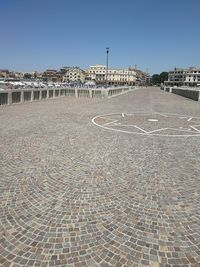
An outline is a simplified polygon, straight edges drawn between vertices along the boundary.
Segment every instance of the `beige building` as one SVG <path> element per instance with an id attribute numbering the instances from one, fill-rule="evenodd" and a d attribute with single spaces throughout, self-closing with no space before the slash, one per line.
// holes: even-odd
<path id="1" fill-rule="evenodd" d="M 132 69 L 135 70 L 137 79 L 136 81 L 136 85 L 145 86 L 146 86 L 150 85 L 151 81 L 151 75 L 149 73 L 145 72 L 142 71 L 137 69 Z"/>
<path id="2" fill-rule="evenodd" d="M 62 81 L 65 82 L 71 82 L 84 83 L 85 79 L 86 76 L 84 71 L 78 67 L 67 67 L 62 69 L 61 68 L 62 74 Z"/>
<path id="3" fill-rule="evenodd" d="M 9 70 L 7 69 L 1 69 L 0 72 L 0 78 L 8 78 L 9 76 Z"/>
<path id="4" fill-rule="evenodd" d="M 87 72 L 88 72 L 88 75 L 91 80 L 95 80 L 97 84 L 98 83 L 102 84 L 106 82 L 106 80 L 109 85 L 135 85 L 136 81 L 136 73 L 134 70 L 126 69 L 109 69 L 107 70 L 105 65 L 93 65 L 95 66 L 90 66 L 90 67 Z"/>
<path id="5" fill-rule="evenodd" d="M 166 81 L 163 83 L 167 86 L 189 86 L 193 87 L 200 86 L 200 68 L 191 67 L 187 69 L 180 68 L 176 68 L 172 71 L 169 71 L 168 76 L 168 81 Z"/>
<path id="6" fill-rule="evenodd" d="M 8 78 L 12 79 L 10 78 L 15 79 L 21 79 L 23 78 L 23 74 L 22 72 L 10 71 L 6 69 L 4 70 L 0 70 L 0 78 L 3 79 L 10 79 Z"/>

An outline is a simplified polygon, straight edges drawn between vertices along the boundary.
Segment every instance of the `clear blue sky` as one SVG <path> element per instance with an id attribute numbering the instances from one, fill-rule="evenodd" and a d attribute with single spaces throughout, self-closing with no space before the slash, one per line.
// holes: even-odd
<path id="1" fill-rule="evenodd" d="M 110 46 L 109 65 L 113 67 L 126 67 L 137 64 L 138 68 L 144 70 L 148 69 L 149 73 L 157 73 L 177 67 L 200 66 L 200 0 L 105 0 L 0 0 L 0 23 L 1 27 L 0 44 L 0 68 L 7 68 L 11 70 L 26 71 L 38 70 L 42 71 L 48 68 L 59 68 L 70 65 L 86 68 L 91 64 L 105 64 L 105 48 Z"/>

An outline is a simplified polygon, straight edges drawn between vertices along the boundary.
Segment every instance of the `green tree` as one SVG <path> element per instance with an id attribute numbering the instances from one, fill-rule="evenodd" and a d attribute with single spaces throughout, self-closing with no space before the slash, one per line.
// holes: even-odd
<path id="1" fill-rule="evenodd" d="M 168 80 L 168 72 L 161 72 L 160 74 L 156 74 L 152 75 L 151 82 L 153 85 L 160 85 L 161 83 L 165 83 L 163 82 Z"/>
<path id="2" fill-rule="evenodd" d="M 161 73 L 160 73 L 159 77 L 160 75 L 160 83 L 165 83 L 163 82 L 168 80 L 168 72 L 163 72 Z"/>
<path id="3" fill-rule="evenodd" d="M 24 79 L 31 79 L 32 77 L 33 76 L 29 73 L 25 73 L 24 75 Z"/>
<path id="4" fill-rule="evenodd" d="M 151 81 L 153 85 L 159 85 L 160 83 L 160 75 L 159 74 L 156 74 L 152 75 Z"/>

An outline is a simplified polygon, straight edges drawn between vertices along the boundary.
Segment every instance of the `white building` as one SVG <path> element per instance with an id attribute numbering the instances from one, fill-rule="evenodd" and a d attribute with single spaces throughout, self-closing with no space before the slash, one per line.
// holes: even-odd
<path id="1" fill-rule="evenodd" d="M 90 68 L 88 70 L 88 75 L 91 80 L 95 80 L 98 83 L 102 83 L 102 84 L 106 82 L 106 80 L 109 85 L 135 85 L 136 79 L 136 73 L 134 70 L 124 69 L 109 69 L 107 70 L 105 65 L 93 65 L 95 66 L 90 66 Z"/>
<path id="2" fill-rule="evenodd" d="M 176 68 L 168 73 L 168 81 L 166 81 L 163 83 L 167 86 L 190 86 L 195 87 L 200 85 L 200 68 L 191 67 L 187 69 L 180 68 Z"/>

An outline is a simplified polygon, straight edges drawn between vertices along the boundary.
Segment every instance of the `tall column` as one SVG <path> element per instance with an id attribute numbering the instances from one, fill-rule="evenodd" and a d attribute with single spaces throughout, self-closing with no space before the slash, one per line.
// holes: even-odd
<path id="1" fill-rule="evenodd" d="M 107 46 L 106 51 L 106 80 L 105 78 L 106 82 L 106 87 L 108 87 L 108 59 L 109 49 Z"/>

